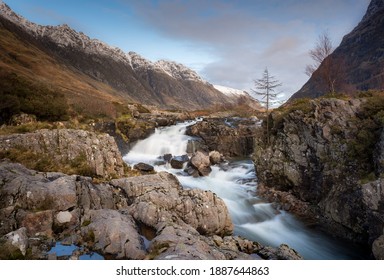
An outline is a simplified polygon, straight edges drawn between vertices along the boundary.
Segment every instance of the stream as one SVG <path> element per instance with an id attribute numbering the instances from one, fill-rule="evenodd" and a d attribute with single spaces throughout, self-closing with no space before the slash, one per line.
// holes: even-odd
<path id="1" fill-rule="evenodd" d="M 175 156 L 185 155 L 188 142 L 192 137 L 185 135 L 186 128 L 196 122 L 191 121 L 156 129 L 155 133 L 143 140 L 137 142 L 135 146 L 124 156 L 124 160 L 131 165 L 142 162 L 153 165 L 156 171 L 166 171 L 175 174 L 184 188 L 195 188 L 212 191 L 224 200 L 230 213 L 234 227 L 234 234 L 238 235 L 265 245 L 276 247 L 283 243 L 295 249 L 305 259 L 325 260 L 350 259 L 361 259 L 365 257 L 359 249 L 352 244 L 343 242 L 307 226 L 294 216 L 285 211 L 277 210 L 269 203 L 256 196 L 257 178 L 253 163 L 250 158 L 232 160 L 223 164 L 212 166 L 212 171 L 209 176 L 196 178 L 187 175 L 183 170 L 171 168 L 169 164 L 160 161 L 164 154 L 171 154 Z"/>

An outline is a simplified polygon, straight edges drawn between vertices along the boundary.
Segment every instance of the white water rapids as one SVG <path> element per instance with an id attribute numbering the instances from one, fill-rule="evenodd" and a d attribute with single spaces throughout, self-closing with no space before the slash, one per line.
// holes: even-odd
<path id="1" fill-rule="evenodd" d="M 157 171 L 166 171 L 175 174 L 184 188 L 197 188 L 214 192 L 225 201 L 235 227 L 235 234 L 264 244 L 276 247 L 283 243 L 298 251 L 306 259 L 351 259 L 360 258 L 359 253 L 354 252 L 353 246 L 338 242 L 323 234 L 307 227 L 292 215 L 286 212 L 274 209 L 271 204 L 264 201 L 256 196 L 255 192 L 257 187 L 255 170 L 253 163 L 250 159 L 246 159 L 229 162 L 220 166 L 212 166 L 212 171 L 209 176 L 196 178 L 189 176 L 181 170 L 172 169 L 169 164 L 158 165 L 159 158 L 166 154 L 171 154 L 176 157 L 186 154 L 187 143 L 191 137 L 185 135 L 186 128 L 195 122 L 186 122 L 172 126 L 158 129 L 149 137 L 138 142 L 124 158 L 127 163 L 131 165 L 142 162 L 154 165 Z"/>

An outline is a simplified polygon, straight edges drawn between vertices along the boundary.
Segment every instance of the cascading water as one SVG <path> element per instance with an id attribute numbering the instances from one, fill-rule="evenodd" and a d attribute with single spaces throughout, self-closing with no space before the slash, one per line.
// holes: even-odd
<path id="1" fill-rule="evenodd" d="M 177 156 L 186 154 L 188 140 L 192 138 L 185 135 L 186 128 L 195 122 L 186 122 L 172 126 L 158 129 L 148 138 L 138 142 L 124 158 L 127 163 L 132 165 L 141 162 L 152 164 L 157 171 L 167 171 L 177 176 L 184 188 L 198 188 L 215 192 L 226 203 L 235 227 L 235 234 L 264 244 L 276 247 L 284 243 L 295 249 L 306 259 L 360 259 L 360 254 L 355 252 L 350 244 L 343 244 L 323 234 L 310 229 L 287 212 L 277 210 L 270 204 L 257 197 L 255 192 L 257 186 L 254 165 L 250 159 L 232 161 L 219 166 L 212 166 L 212 171 L 209 176 L 195 178 L 178 169 L 172 169 L 169 164 L 159 164 L 159 159 L 165 154 L 171 154 Z"/>

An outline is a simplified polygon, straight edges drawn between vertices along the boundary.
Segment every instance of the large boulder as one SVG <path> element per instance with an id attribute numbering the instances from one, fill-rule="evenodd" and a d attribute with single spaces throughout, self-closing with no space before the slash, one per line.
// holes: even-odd
<path id="1" fill-rule="evenodd" d="M 190 161 L 190 165 L 197 170 L 200 176 L 208 176 L 212 170 L 210 166 L 211 166 L 210 156 L 200 151 L 198 151 L 191 157 Z"/>

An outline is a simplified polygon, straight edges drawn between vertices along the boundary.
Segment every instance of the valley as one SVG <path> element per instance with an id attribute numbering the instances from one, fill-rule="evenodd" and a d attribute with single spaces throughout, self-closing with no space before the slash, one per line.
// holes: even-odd
<path id="1" fill-rule="evenodd" d="M 246 91 L 210 83 L 193 70 L 180 63 L 163 59 L 153 62 L 134 52 L 125 52 L 75 30 L 66 24 L 54 26 L 36 24 L 17 14 L 4 1 L 0 3 L 0 259 L 82 259 L 93 254 L 100 259 L 167 260 L 287 260 L 384 259 L 384 132 L 383 51 L 382 32 L 384 0 L 372 0 L 363 19 L 343 40 L 328 59 L 345 63 L 343 78 L 335 92 L 328 92 L 321 79 L 322 63 L 303 87 L 281 106 L 268 111 Z M 63 247 L 71 248 L 70 252 L 60 256 L 55 250 Z"/>

